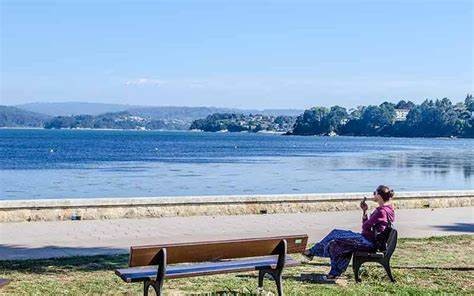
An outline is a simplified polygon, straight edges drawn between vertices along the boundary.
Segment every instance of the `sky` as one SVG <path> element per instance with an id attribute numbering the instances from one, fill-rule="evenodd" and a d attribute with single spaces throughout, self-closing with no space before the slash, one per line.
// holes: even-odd
<path id="1" fill-rule="evenodd" d="M 50 102 L 79 101 L 141 105 L 210 106 L 248 108 L 305 108 L 318 105 L 342 105 L 347 107 L 407 99 L 419 102 L 427 98 L 449 98 L 458 102 L 473 91 L 474 47 L 473 1 L 420 1 L 182 1 L 14 1 L 0 0 L 0 50 L 0 104 L 11 105 L 29 102 Z"/>

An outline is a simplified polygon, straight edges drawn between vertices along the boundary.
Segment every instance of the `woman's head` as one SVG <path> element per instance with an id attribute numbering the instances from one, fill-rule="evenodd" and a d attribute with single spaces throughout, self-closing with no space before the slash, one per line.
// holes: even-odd
<path id="1" fill-rule="evenodd" d="M 387 186 L 383 185 L 381 185 L 377 187 L 377 188 L 374 192 L 374 200 L 379 203 L 383 203 L 387 202 L 393 198 L 394 196 L 394 191 Z"/>

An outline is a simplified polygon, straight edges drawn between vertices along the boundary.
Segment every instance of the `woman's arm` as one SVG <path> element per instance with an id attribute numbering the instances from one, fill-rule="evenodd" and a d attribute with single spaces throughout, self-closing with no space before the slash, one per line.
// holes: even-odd
<path id="1" fill-rule="evenodd" d="M 363 230 L 370 231 L 371 228 L 375 225 L 381 222 L 386 222 L 387 220 L 387 215 L 385 211 L 382 211 L 377 208 L 368 219 L 364 220 L 362 226 Z"/>

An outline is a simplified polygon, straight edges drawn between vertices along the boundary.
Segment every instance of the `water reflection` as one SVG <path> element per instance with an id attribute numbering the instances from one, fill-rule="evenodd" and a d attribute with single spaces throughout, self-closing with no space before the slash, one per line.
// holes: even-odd
<path id="1" fill-rule="evenodd" d="M 464 178 L 469 179 L 472 175 L 472 169 L 474 165 L 474 153 L 470 152 L 446 151 L 436 151 L 420 152 L 385 153 L 379 153 L 367 155 L 358 158 L 358 162 L 360 166 L 364 166 L 386 168 L 402 168 L 419 169 L 424 174 L 429 175 L 433 174 L 438 175 L 443 175 L 454 171 L 463 173 Z"/>

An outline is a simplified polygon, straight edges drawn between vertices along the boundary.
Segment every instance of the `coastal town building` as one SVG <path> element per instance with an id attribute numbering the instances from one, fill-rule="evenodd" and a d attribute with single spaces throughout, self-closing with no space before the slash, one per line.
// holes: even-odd
<path id="1" fill-rule="evenodd" d="M 408 109 L 395 109 L 395 120 L 398 121 L 405 121 L 408 114 L 410 110 Z"/>

